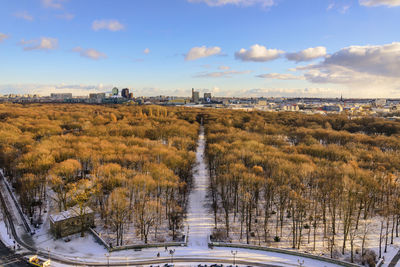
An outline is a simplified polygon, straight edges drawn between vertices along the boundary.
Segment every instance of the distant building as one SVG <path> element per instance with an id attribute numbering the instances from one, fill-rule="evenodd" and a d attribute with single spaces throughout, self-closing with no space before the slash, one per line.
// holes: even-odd
<path id="1" fill-rule="evenodd" d="M 106 95 L 105 93 L 93 93 L 89 94 L 89 103 L 98 103 L 98 104 L 102 103 L 103 99 L 105 99 Z"/>
<path id="2" fill-rule="evenodd" d="M 267 106 L 267 101 L 265 100 L 258 100 L 257 103 L 257 105 L 263 106 Z"/>
<path id="3" fill-rule="evenodd" d="M 200 97 L 200 95 L 198 91 L 194 91 L 194 88 L 192 88 L 192 102 L 195 103 L 199 103 Z"/>
<path id="4" fill-rule="evenodd" d="M 91 93 L 90 95 L 89 93 L 89 98 L 92 99 L 101 99 L 105 98 L 105 93 Z"/>
<path id="5" fill-rule="evenodd" d="M 115 96 L 119 94 L 119 89 L 116 87 L 115 86 L 112 90 L 112 95 L 113 95 Z"/>
<path id="6" fill-rule="evenodd" d="M 72 97 L 72 93 L 51 93 L 51 98 L 56 99 L 71 99 Z"/>
<path id="7" fill-rule="evenodd" d="M 343 107 L 340 105 L 326 105 L 322 107 L 323 112 L 324 111 L 331 112 L 341 112 L 343 111 Z"/>
<path id="8" fill-rule="evenodd" d="M 299 110 L 299 106 L 295 104 L 285 104 L 281 106 L 281 109 L 285 111 L 297 111 Z"/>
<path id="9" fill-rule="evenodd" d="M 94 214 L 93 210 L 86 206 L 83 211 L 83 217 L 81 218 L 80 213 L 80 207 L 77 205 L 65 211 L 61 212 L 57 214 L 53 214 L 49 216 L 50 218 L 50 229 L 53 234 L 56 238 L 60 238 L 77 233 L 81 232 L 82 223 L 81 219 L 83 220 L 85 230 L 90 227 L 94 227 Z"/>
<path id="10" fill-rule="evenodd" d="M 374 101 L 374 105 L 377 107 L 381 107 L 385 106 L 387 101 L 385 100 L 387 99 L 375 99 Z"/>
<path id="11" fill-rule="evenodd" d="M 209 103 L 211 103 L 212 97 L 211 93 L 204 93 L 204 102 Z"/>
<path id="12" fill-rule="evenodd" d="M 186 104 L 186 100 L 182 98 L 178 99 L 172 99 L 168 100 L 168 102 L 167 103 L 171 105 L 182 105 Z"/>
<path id="13" fill-rule="evenodd" d="M 133 93 L 131 93 L 133 92 L 129 93 L 129 99 L 133 99 Z"/>
<path id="14" fill-rule="evenodd" d="M 121 96 L 125 98 L 129 98 L 129 89 L 128 88 L 124 88 L 123 90 L 122 88 L 121 95 Z"/>

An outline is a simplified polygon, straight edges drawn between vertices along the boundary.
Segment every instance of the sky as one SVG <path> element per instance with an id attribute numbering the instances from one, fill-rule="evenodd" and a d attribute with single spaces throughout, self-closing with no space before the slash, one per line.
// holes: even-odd
<path id="1" fill-rule="evenodd" d="M 57 0 L 0 0 L 0 94 L 27 93 L 46 95 L 52 93 L 71 92 L 75 95 L 86 95 L 93 92 L 109 92 L 115 86 L 121 89 L 127 87 L 137 96 L 166 95 L 189 96 L 192 88 L 218 96 L 273 97 L 279 96 L 324 97 L 400 97 L 400 0 Z"/>

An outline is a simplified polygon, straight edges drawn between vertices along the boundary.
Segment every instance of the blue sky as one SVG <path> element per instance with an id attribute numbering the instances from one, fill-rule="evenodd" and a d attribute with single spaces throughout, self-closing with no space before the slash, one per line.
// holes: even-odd
<path id="1" fill-rule="evenodd" d="M 76 95 L 84 95 L 93 92 L 109 91 L 114 86 L 131 88 L 136 95 L 189 95 L 192 87 L 219 95 L 262 96 L 332 96 L 367 97 L 400 97 L 400 0 L 145 0 L 0 0 L 0 94 L 15 93 L 38 93 L 46 95 L 52 92 L 72 92 Z"/>

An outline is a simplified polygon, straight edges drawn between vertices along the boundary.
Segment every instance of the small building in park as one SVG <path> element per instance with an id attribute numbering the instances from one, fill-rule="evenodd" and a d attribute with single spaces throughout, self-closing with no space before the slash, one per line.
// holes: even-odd
<path id="1" fill-rule="evenodd" d="M 84 207 L 82 218 L 80 215 L 80 206 L 75 206 L 67 210 L 56 214 L 50 215 L 50 229 L 53 234 L 56 238 L 62 238 L 74 234 L 81 232 L 81 218 L 84 224 L 84 228 L 87 229 L 90 227 L 94 227 L 94 213 L 92 209 L 88 207 Z"/>

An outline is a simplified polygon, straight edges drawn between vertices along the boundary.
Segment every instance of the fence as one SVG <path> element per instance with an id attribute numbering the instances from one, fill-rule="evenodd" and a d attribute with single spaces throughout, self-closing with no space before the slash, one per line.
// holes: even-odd
<path id="1" fill-rule="evenodd" d="M 165 246 L 169 247 L 186 246 L 187 244 L 187 237 L 185 234 L 184 240 L 181 242 L 175 242 L 157 243 L 145 244 L 129 245 L 112 247 L 101 237 L 99 233 L 97 233 L 94 229 L 90 228 L 89 229 L 90 231 L 98 242 L 104 246 L 109 252 L 125 250 L 134 249 L 154 248 L 155 247 L 165 247 Z"/>
<path id="2" fill-rule="evenodd" d="M 355 264 L 325 257 L 310 254 L 289 250 L 275 248 L 256 246 L 252 245 L 240 244 L 229 243 L 217 242 L 209 242 L 209 246 L 222 247 L 227 247 L 238 248 L 249 249 L 265 251 L 278 253 L 307 258 L 313 259 L 317 260 L 331 263 L 347 267 L 359 267 L 360 265 Z"/>

